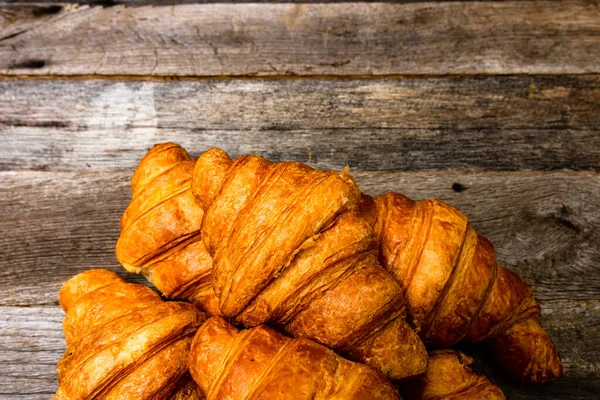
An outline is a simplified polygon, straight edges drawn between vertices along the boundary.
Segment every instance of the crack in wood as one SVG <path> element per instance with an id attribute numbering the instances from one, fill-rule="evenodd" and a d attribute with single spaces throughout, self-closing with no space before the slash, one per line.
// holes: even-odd
<path id="1" fill-rule="evenodd" d="M 27 32 L 29 30 L 21 30 L 3 37 L 0 37 L 0 42 L 6 41 L 10 39 L 12 39 L 21 35 Z"/>
<path id="2" fill-rule="evenodd" d="M 0 119 L 0 124 L 2 125 L 16 127 L 30 127 L 53 128 L 65 128 L 73 126 L 69 121 L 42 121 L 28 120 L 20 119 L 22 120 L 12 119 Z"/>

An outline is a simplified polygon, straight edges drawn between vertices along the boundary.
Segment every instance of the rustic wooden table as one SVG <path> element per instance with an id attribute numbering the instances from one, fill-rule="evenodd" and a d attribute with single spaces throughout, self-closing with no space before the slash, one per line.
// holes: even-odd
<path id="1" fill-rule="evenodd" d="M 289 4 L 179 4 L 158 0 L 91 1 L 92 5 L 0 1 L 0 399 L 49 398 L 58 385 L 54 366 L 65 349 L 57 293 L 63 281 L 85 269 L 98 266 L 123 273 L 114 256 L 120 216 L 129 200 L 129 177 L 143 153 L 155 143 L 169 140 L 181 143 L 195 155 L 212 146 L 221 146 L 233 155 L 257 153 L 276 160 L 301 160 L 322 168 L 350 167 L 364 191 L 375 194 L 394 189 L 418 198 L 435 197 L 448 201 L 469 215 L 474 226 L 495 244 L 500 262 L 523 276 L 533 286 L 543 311 L 543 324 L 558 345 L 568 375 L 557 383 L 540 386 L 514 385 L 490 365 L 489 354 L 475 348 L 479 366 L 513 399 L 590 399 L 600 394 L 600 7 L 597 1 L 444 2 Z"/>

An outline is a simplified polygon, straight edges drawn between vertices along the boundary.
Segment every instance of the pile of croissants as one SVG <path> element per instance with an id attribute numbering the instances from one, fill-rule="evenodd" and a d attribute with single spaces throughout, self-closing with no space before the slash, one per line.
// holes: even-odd
<path id="1" fill-rule="evenodd" d="M 564 375 L 557 349 L 540 324 L 540 309 L 529 286 L 517 275 L 498 264 L 492 244 L 473 229 L 466 216 L 438 200 L 415 201 L 395 192 L 373 198 L 360 192 L 349 171 L 321 171 L 297 162 L 271 162 L 254 154 L 231 159 L 223 150 L 212 148 L 195 160 L 178 144 L 165 143 L 154 146 L 142 159 L 131 180 L 132 199 L 121 218 L 121 232 L 116 247 L 117 259 L 128 272 L 143 275 L 163 296 L 146 286 L 129 283 L 109 270 L 91 269 L 69 279 L 58 295 L 66 315 L 63 325 L 68 348 L 57 366 L 59 386 L 54 399 L 399 399 L 401 394 L 405 399 L 505 399 L 502 390 L 468 366 L 473 362 L 466 354 L 447 349 L 460 341 L 488 344 L 498 365 L 518 382 L 547 383 Z"/>

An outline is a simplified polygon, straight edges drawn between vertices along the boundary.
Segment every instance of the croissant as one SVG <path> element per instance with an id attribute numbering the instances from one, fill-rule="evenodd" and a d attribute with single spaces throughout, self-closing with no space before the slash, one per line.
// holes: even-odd
<path id="1" fill-rule="evenodd" d="M 450 350 L 436 350 L 429 353 L 429 360 L 426 373 L 409 382 L 402 386 L 403 397 L 407 400 L 437 400 L 441 399 L 464 400 L 477 400 L 481 399 L 494 400 L 504 400 L 505 396 L 499 387 L 490 382 L 486 377 L 473 371 L 469 366 L 474 361 L 463 353 Z"/>
<path id="2" fill-rule="evenodd" d="M 399 399 L 397 392 L 387 379 L 364 365 L 347 361 L 325 347 L 305 338 L 291 339 L 265 326 L 254 327 L 248 330 L 240 331 L 221 317 L 210 317 L 198 331 L 192 343 L 189 359 L 190 372 L 195 381 L 209 399 L 291 399 L 295 400 L 310 399 Z"/>
<path id="3" fill-rule="evenodd" d="M 420 336 L 427 343 L 437 347 L 448 347 L 462 340 L 473 342 L 489 341 L 497 361 L 515 379 L 525 382 L 545 382 L 555 380 L 565 374 L 555 345 L 540 325 L 540 308 L 533 297 L 531 288 L 516 274 L 502 267 L 497 263 L 493 247 L 488 240 L 476 233 L 469 223 L 467 217 L 454 208 L 438 200 L 414 201 L 398 193 L 388 193 L 374 199 L 364 194 L 360 212 L 373 228 L 378 239 L 381 264 L 388 269 L 404 289 L 414 322 L 420 329 Z"/>
<path id="4" fill-rule="evenodd" d="M 211 314 L 219 314 L 218 303 L 211 286 L 212 259 L 205 249 L 200 233 L 203 211 L 196 203 L 191 192 L 191 179 L 195 162 L 181 146 L 171 143 L 155 145 L 142 159 L 133 176 L 131 184 L 133 196 L 131 201 L 121 218 L 121 232 L 116 247 L 116 257 L 128 272 L 141 274 L 168 298 L 187 300 Z"/>
<path id="5" fill-rule="evenodd" d="M 153 399 L 160 398 L 184 400 L 203 399 L 202 395 L 187 372 L 187 361 L 191 339 L 205 317 L 190 304 L 174 302 L 166 303 L 150 289 L 141 285 L 127 283 L 109 270 L 87 270 L 72 278 L 63 285 L 59 296 L 61 305 L 66 314 L 63 325 L 68 348 L 57 366 L 59 386 L 54 399 L 90 399 L 94 398 L 111 399 Z"/>
<path id="6" fill-rule="evenodd" d="M 308 337 L 356 360 L 366 363 L 393 379 L 401 379 L 421 373 L 426 369 L 426 350 L 406 321 L 403 293 L 395 280 L 378 264 L 375 238 L 371 229 L 358 213 L 360 192 L 346 170 L 341 173 L 319 171 L 300 163 L 272 163 L 258 156 L 242 156 L 233 161 L 222 150 L 212 149 L 199 156 L 193 173 L 192 190 L 198 203 L 205 211 L 201 234 L 207 251 L 213 258 L 213 286 L 222 315 L 250 327 L 268 323 L 278 326 L 294 337 Z"/>

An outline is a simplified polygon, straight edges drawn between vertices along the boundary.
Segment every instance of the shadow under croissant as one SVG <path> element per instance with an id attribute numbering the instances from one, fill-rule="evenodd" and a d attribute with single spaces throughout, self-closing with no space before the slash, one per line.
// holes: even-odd
<path id="1" fill-rule="evenodd" d="M 483 375 L 472 370 L 470 366 L 474 360 L 462 353 L 451 350 L 434 350 L 429 353 L 429 361 L 427 371 L 422 375 L 417 377 L 401 386 L 400 390 L 405 400 L 419 400 L 460 399 L 464 400 L 473 399 L 504 400 L 505 396 L 499 387 L 494 384 Z"/>

